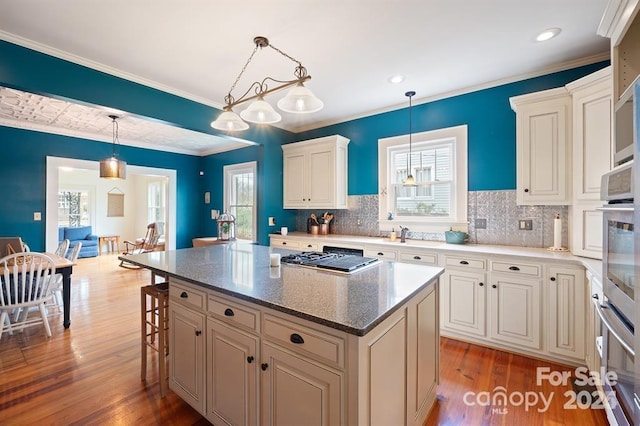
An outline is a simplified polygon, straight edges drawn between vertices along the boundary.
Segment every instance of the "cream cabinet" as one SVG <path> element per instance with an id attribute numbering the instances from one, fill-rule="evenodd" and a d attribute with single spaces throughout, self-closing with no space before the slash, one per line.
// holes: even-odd
<path id="1" fill-rule="evenodd" d="M 347 201 L 348 159 L 348 139 L 341 136 L 336 135 L 306 141 L 283 145 L 283 208 L 288 209 L 296 209 L 300 208 L 313 209 L 348 209 Z"/>
<path id="2" fill-rule="evenodd" d="M 369 246 L 365 246 L 364 251 L 364 257 L 372 257 L 380 259 L 395 261 L 398 257 L 398 254 L 396 250 L 391 249 L 387 247 Z"/>
<path id="3" fill-rule="evenodd" d="M 524 278 L 520 276 L 510 276 L 506 274 L 492 274 L 490 279 L 489 298 L 490 302 L 489 321 L 489 334 L 492 339 L 511 345 L 522 346 L 536 350 L 541 350 L 542 315 L 541 310 L 541 292 L 542 288 L 540 279 L 530 278 Z"/>
<path id="4" fill-rule="evenodd" d="M 571 163 L 569 158 L 571 138 L 571 99 L 565 88 L 558 88 L 510 98 L 511 107 L 516 113 L 517 194 L 517 204 L 522 205 L 566 205 L 570 203 L 570 194 L 569 185 L 571 173 Z"/>
<path id="5" fill-rule="evenodd" d="M 207 386 L 207 406 L 206 417 L 214 424 L 249 425 L 255 425 L 259 424 L 257 416 L 259 411 L 258 390 L 258 370 L 259 357 L 257 336 L 243 331 L 212 318 L 207 318 L 207 346 L 206 350 L 207 364 L 206 382 Z"/>
<path id="6" fill-rule="evenodd" d="M 460 271 L 447 268 L 440 279 L 441 293 L 441 328 L 447 329 L 484 337 L 486 333 L 486 272 Z"/>
<path id="7" fill-rule="evenodd" d="M 600 188 L 602 175 L 610 170 L 613 164 L 612 153 L 612 113 L 611 68 L 608 67 L 571 83 L 566 86 L 571 95 L 573 104 L 573 189 L 572 202 L 569 208 L 569 244 L 573 254 L 598 259 L 602 259 L 602 212 L 597 209 L 603 204 L 600 200 Z"/>
<path id="8" fill-rule="evenodd" d="M 439 325 L 438 286 L 433 284 L 413 295 L 407 302 L 363 336 L 346 333 L 206 289 L 171 277 L 170 284 L 170 383 L 173 390 L 214 424 L 237 425 L 284 425 L 288 424 L 349 425 L 386 425 L 391 424 L 422 425 L 435 400 L 439 361 L 438 351 Z"/>
<path id="9" fill-rule="evenodd" d="M 313 362 L 306 358 L 284 350 L 266 340 L 262 346 L 261 369 L 264 373 L 262 377 L 262 425 L 338 425 L 344 423 L 342 419 L 343 381 L 342 373 L 333 370 L 321 364 Z"/>
<path id="10" fill-rule="evenodd" d="M 289 239 L 285 237 L 273 237 L 273 235 L 270 239 L 270 247 L 276 247 L 294 250 L 300 250 L 305 251 L 306 246 L 313 243 L 303 243 L 296 239 Z"/>
<path id="11" fill-rule="evenodd" d="M 169 385 L 171 389 L 200 413 L 204 415 L 206 406 L 205 393 L 205 316 L 203 312 L 205 298 L 201 292 L 191 289 L 190 286 L 174 282 L 170 284 L 169 323 Z"/>
<path id="12" fill-rule="evenodd" d="M 590 371 L 599 371 L 601 366 L 602 360 L 600 348 L 602 343 L 602 327 L 600 318 L 595 308 L 594 303 L 600 303 L 603 299 L 602 285 L 598 278 L 594 277 L 591 273 L 587 271 L 586 275 L 588 283 L 589 295 L 586 305 L 587 305 L 586 319 L 587 323 L 586 329 L 585 350 L 585 362 Z"/>
<path id="13" fill-rule="evenodd" d="M 548 283 L 547 300 L 549 324 L 547 336 L 548 340 L 548 351 L 580 361 L 585 360 L 585 339 L 586 297 L 585 274 L 584 270 L 554 266 L 550 266 L 548 273 Z"/>

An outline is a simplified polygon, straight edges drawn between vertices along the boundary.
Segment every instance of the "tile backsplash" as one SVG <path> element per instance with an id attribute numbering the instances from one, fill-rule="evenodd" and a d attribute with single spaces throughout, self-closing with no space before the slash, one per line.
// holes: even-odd
<path id="1" fill-rule="evenodd" d="M 562 245 L 567 248 L 568 238 L 568 206 L 517 206 L 516 201 L 516 190 L 504 191 L 472 191 L 468 193 L 469 243 L 522 246 L 529 247 L 549 247 L 553 245 L 553 220 L 558 213 L 562 220 Z M 362 196 L 348 196 L 349 209 L 332 211 L 335 217 L 331 229 L 332 233 L 365 236 L 388 236 L 388 232 L 378 230 L 378 195 L 364 195 Z M 313 213 L 320 217 L 323 212 L 314 210 L 298 210 L 296 218 L 296 229 L 303 232 L 307 230 L 307 218 Z M 408 232 L 408 239 L 444 241 L 444 233 Z M 531 220 L 532 230 L 521 230 L 518 225 L 520 220 Z M 483 225 L 484 220 L 485 229 L 476 228 L 476 225 Z"/>

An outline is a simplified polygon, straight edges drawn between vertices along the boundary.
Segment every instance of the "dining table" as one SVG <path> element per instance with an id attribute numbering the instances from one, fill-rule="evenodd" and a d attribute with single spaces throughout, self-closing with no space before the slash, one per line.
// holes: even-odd
<path id="1" fill-rule="evenodd" d="M 70 328 L 70 306 L 71 284 L 71 276 L 73 271 L 73 267 L 77 264 L 62 256 L 60 256 L 54 253 L 45 252 L 43 253 L 53 260 L 55 268 L 55 272 L 62 275 L 62 279 L 63 289 L 62 293 L 63 299 L 63 324 L 65 329 Z M 1 266 L 0 265 L 0 274 L 4 273 Z"/>

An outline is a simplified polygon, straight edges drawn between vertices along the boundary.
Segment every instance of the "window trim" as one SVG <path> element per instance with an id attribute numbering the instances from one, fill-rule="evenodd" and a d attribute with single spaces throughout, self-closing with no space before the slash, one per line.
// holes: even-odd
<path id="1" fill-rule="evenodd" d="M 379 230 L 384 231 L 389 231 L 402 225 L 408 227 L 411 231 L 420 232 L 443 232 L 453 227 L 459 230 L 467 231 L 468 227 L 467 197 L 468 193 L 468 162 L 467 158 L 468 134 L 468 125 L 462 125 L 418 133 L 411 135 L 412 144 L 418 144 L 431 142 L 436 143 L 446 139 L 455 138 L 453 160 L 455 167 L 455 183 L 452 187 L 455 213 L 453 219 L 424 218 L 418 219 L 416 217 L 388 220 L 390 201 L 387 191 L 389 186 L 388 167 L 388 150 L 393 147 L 408 146 L 409 142 L 409 135 L 404 135 L 378 139 L 378 168 L 379 174 L 378 178 L 379 194 Z"/>
<path id="2" fill-rule="evenodd" d="M 236 174 L 247 173 L 249 172 L 253 174 L 254 179 L 253 202 L 253 210 L 252 214 L 253 218 L 252 225 L 252 232 L 253 238 L 252 242 L 257 242 L 257 195 L 258 189 L 257 166 L 257 161 L 252 161 L 250 162 L 240 163 L 223 166 L 223 194 L 225 210 L 229 209 L 230 186 L 232 182 L 231 175 Z M 237 235 L 237 228 L 236 230 L 236 237 Z"/>

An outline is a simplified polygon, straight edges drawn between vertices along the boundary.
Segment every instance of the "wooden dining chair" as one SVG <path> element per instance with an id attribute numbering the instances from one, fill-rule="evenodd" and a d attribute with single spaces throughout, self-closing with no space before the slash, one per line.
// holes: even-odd
<path id="1" fill-rule="evenodd" d="M 29 252 L 8 255 L 0 259 L 0 340 L 5 329 L 12 335 L 14 330 L 20 330 L 38 324 L 43 324 L 47 337 L 52 336 L 46 313 L 45 303 L 50 296 L 49 289 L 54 279 L 55 273 L 55 265 L 53 260 L 47 255 L 40 253 Z M 29 317 L 31 313 L 35 313 L 37 317 Z M 37 310 L 29 309 L 37 306 Z"/>
<path id="2" fill-rule="evenodd" d="M 53 282 L 50 289 L 51 296 L 50 301 L 51 303 L 47 304 L 47 311 L 48 315 L 56 311 L 49 308 L 53 307 L 57 307 L 59 313 L 63 312 L 63 302 L 62 297 L 63 279 L 62 274 L 57 273 Z M 77 261 L 80 250 L 82 246 L 82 242 L 77 242 L 71 250 L 67 252 L 65 258 L 75 263 Z"/>

